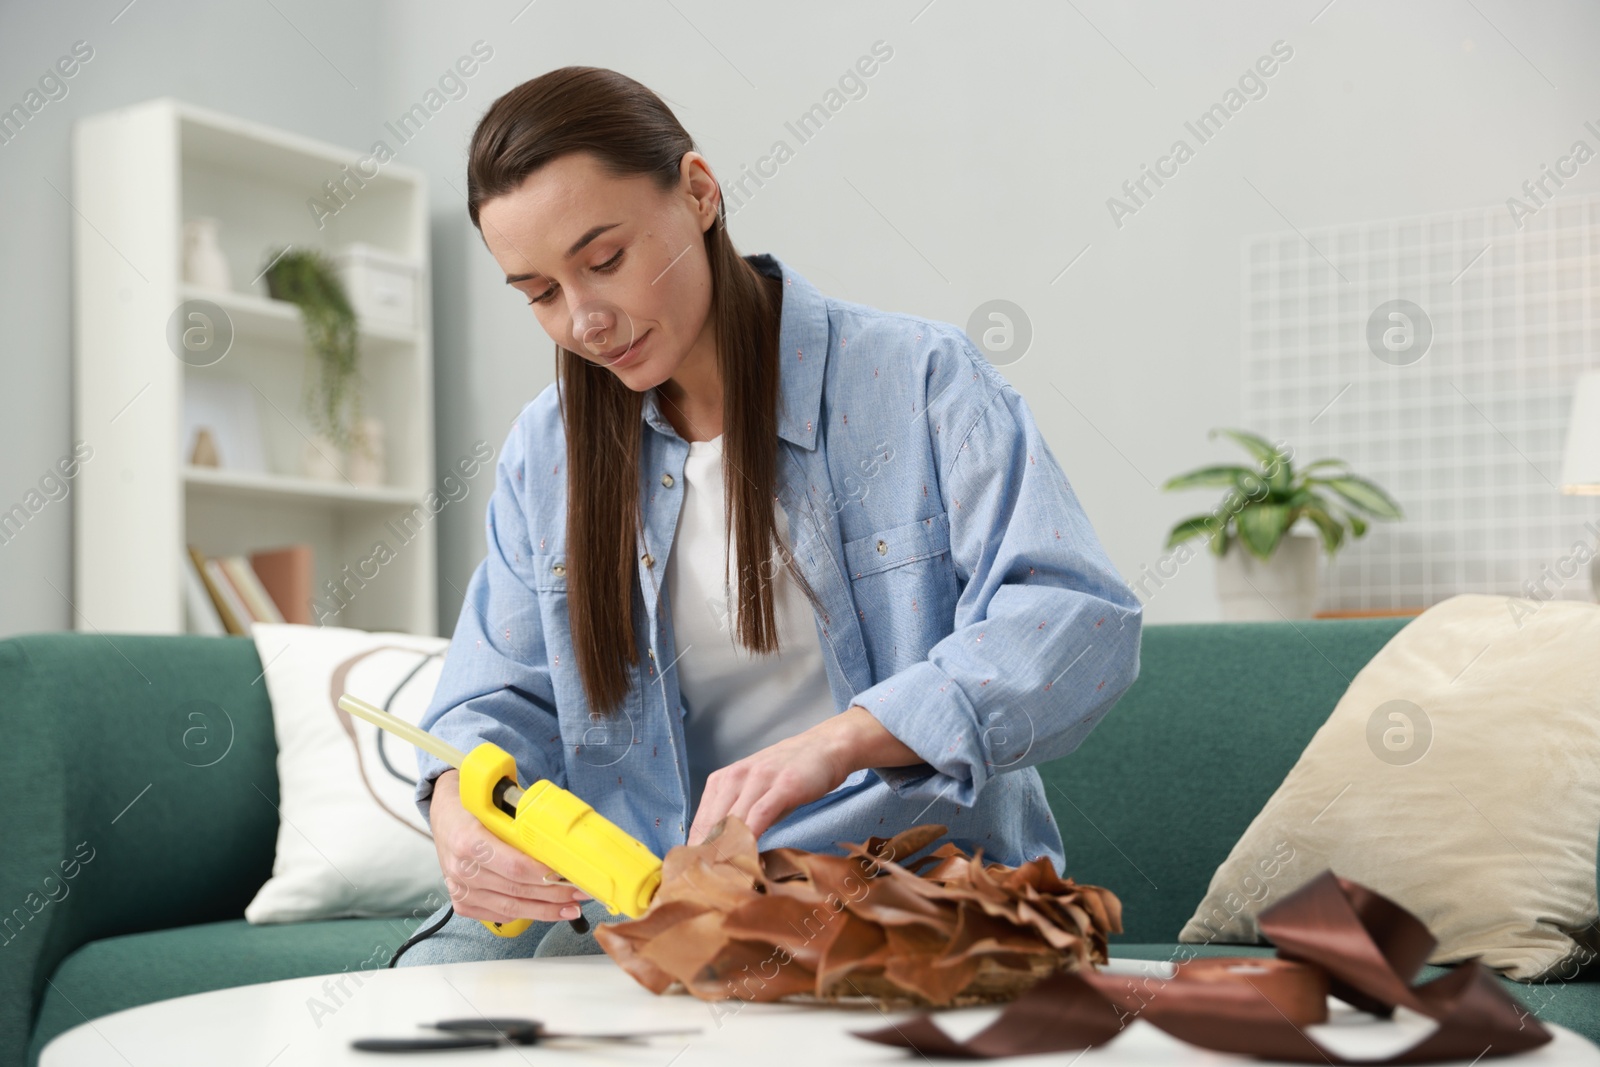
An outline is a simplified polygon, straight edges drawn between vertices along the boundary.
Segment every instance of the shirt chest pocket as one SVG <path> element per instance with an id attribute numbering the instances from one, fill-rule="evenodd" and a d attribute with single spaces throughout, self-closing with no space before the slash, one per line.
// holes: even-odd
<path id="1" fill-rule="evenodd" d="M 531 566 L 530 581 L 534 590 L 540 593 L 566 593 L 567 585 L 565 557 L 563 553 L 535 554 L 530 556 Z"/>
<path id="2" fill-rule="evenodd" d="M 928 517 L 888 527 L 846 542 L 843 546 L 851 590 L 875 679 L 881 679 L 924 657 L 933 644 L 953 630 L 958 584 L 950 550 L 950 535 L 947 512 L 940 512 Z"/>
<path id="3" fill-rule="evenodd" d="M 573 656 L 567 600 L 567 575 L 564 555 L 560 553 L 531 554 L 528 583 L 538 604 L 539 622 L 542 630 L 546 665 L 551 671 L 559 703 L 573 698 L 569 694 L 571 683 L 575 677 L 576 662 Z"/>
<path id="4" fill-rule="evenodd" d="M 948 559 L 950 544 L 947 513 L 940 512 L 932 516 L 895 526 L 846 542 L 843 547 L 849 575 L 852 581 L 941 555 Z"/>

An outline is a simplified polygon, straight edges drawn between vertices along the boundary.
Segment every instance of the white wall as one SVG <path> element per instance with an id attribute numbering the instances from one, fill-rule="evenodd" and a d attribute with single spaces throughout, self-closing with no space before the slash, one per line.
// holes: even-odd
<path id="1" fill-rule="evenodd" d="M 503 281 L 464 213 L 464 153 L 474 122 L 498 93 L 565 63 L 615 67 L 652 87 L 671 104 L 727 184 L 780 138 L 798 144 L 783 124 L 811 106 L 879 39 L 895 50 L 856 98 L 739 210 L 730 228 L 742 251 L 775 253 L 829 294 L 964 324 L 978 303 L 1003 297 L 1025 308 L 1035 331 L 1029 354 L 1003 370 L 1028 400 L 1117 565 L 1130 577 L 1159 557 L 1166 526 L 1210 501 L 1158 492 L 1165 477 L 1228 451 L 1205 441 L 1209 427 L 1236 424 L 1240 409 L 1240 238 L 1246 234 L 1501 203 L 1600 118 L 1593 53 L 1600 38 L 1600 8 L 1574 3 L 1333 1 L 1217 4 L 1076 2 L 754 5 L 731 2 L 361 4 L 341 8 L 284 0 L 278 6 L 328 57 L 322 59 L 272 8 L 171 10 L 139 3 L 111 25 L 119 0 L 97 21 L 67 10 L 0 12 L 0 103 L 21 95 L 29 78 L 80 37 L 98 48 L 67 100 L 42 112 L 26 146 L 0 146 L 0 193 L 43 210 L 13 213 L 0 261 L 0 312 L 9 326 L 0 417 L 0 506 L 19 496 L 70 445 L 67 238 L 70 210 L 41 179 L 65 189 L 67 117 L 167 92 L 362 149 L 480 38 L 495 56 L 398 157 L 433 176 L 439 466 L 443 469 L 483 437 L 498 446 L 516 410 L 552 378 L 551 345 Z M 0 551 L 0 632 L 67 627 L 69 608 L 43 579 L 69 590 L 69 500 Z M 1294 50 L 1266 85 L 1135 214 L 1114 225 L 1105 202 L 1188 131 L 1184 129 L 1280 39 Z M 441 628 L 451 630 L 466 580 L 483 554 L 481 495 L 478 504 L 441 514 Z M 1149 603 L 1152 622 L 1216 618 L 1209 560 L 1197 560 Z M 1599 163 L 1568 184 L 1567 193 L 1600 189 Z"/>

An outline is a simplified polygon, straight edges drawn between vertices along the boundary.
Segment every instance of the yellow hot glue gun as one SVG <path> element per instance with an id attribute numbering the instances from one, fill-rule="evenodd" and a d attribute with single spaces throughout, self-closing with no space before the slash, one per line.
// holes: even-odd
<path id="1" fill-rule="evenodd" d="M 497 745 L 484 741 L 467 754 L 421 729 L 361 699 L 345 694 L 338 699 L 338 707 L 393 733 L 460 770 L 459 791 L 462 806 L 498 838 L 553 869 L 573 885 L 604 904 L 612 915 L 621 912 L 635 919 L 645 912 L 661 881 L 662 861 L 641 843 L 570 792 L 543 778 L 524 791 L 517 784 L 515 759 Z M 521 919 L 508 923 L 480 920 L 497 935 L 511 937 L 522 933 L 533 920 Z M 581 934 L 589 928 L 583 917 L 570 922 Z"/>

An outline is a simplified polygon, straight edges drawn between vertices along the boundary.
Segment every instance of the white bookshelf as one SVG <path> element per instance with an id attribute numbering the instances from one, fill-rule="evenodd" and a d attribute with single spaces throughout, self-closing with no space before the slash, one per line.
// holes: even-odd
<path id="1" fill-rule="evenodd" d="M 214 557 L 308 542 L 316 560 L 313 596 L 329 608 L 338 608 L 325 583 L 343 583 L 345 606 L 322 617 L 330 625 L 436 635 L 436 519 L 423 502 L 434 484 L 434 436 L 426 183 L 421 173 L 391 161 L 318 225 L 307 200 L 333 202 L 323 184 L 340 179 L 364 155 L 168 98 L 81 118 L 74 129 L 75 432 L 94 452 L 76 476 L 74 625 L 81 631 L 175 633 L 185 630 L 183 562 L 187 543 Z M 301 405 L 307 358 L 299 309 L 269 298 L 262 272 L 269 247 L 315 247 L 329 253 L 356 241 L 404 258 L 420 270 L 414 327 L 361 321 L 359 340 L 363 412 L 385 423 L 386 482 L 371 487 L 302 476 L 299 456 L 314 431 Z M 203 381 L 248 385 L 260 424 L 265 471 L 189 465 L 183 438 L 185 391 Z M 179 358 L 168 344 L 167 324 L 176 309 L 189 300 L 208 300 L 223 310 L 234 334 L 227 356 L 206 367 Z M 182 280 L 182 225 L 194 216 L 215 216 L 234 286 L 225 292 L 198 288 Z M 390 550 L 374 561 L 379 541 Z"/>

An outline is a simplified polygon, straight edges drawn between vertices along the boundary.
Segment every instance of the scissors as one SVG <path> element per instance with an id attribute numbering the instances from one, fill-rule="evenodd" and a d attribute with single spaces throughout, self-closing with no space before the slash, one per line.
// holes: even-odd
<path id="1" fill-rule="evenodd" d="M 442 1036 L 422 1036 L 410 1038 L 365 1038 L 353 1040 L 352 1047 L 359 1050 L 381 1052 L 406 1052 L 499 1047 L 509 1045 L 535 1045 L 552 1040 L 570 1040 L 633 1043 L 649 1037 L 697 1034 L 700 1028 L 647 1030 L 624 1033 L 577 1034 L 549 1032 L 541 1021 L 523 1018 L 478 1018 L 444 1020 L 423 1026 L 444 1032 Z"/>

